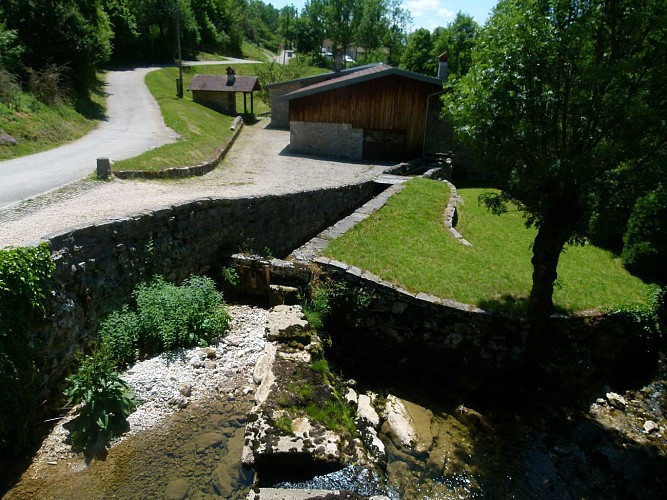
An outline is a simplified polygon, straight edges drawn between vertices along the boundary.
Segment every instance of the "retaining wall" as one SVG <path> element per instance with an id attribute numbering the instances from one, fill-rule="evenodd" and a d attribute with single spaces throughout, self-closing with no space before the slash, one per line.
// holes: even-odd
<path id="1" fill-rule="evenodd" d="M 48 400 L 68 370 L 76 352 L 86 346 L 95 333 L 99 323 L 107 314 L 127 301 L 135 285 L 152 274 L 161 274 L 171 281 L 179 281 L 191 274 L 218 273 L 223 258 L 243 248 L 258 250 L 269 249 L 276 256 L 285 255 L 374 196 L 380 188 L 373 182 L 331 189 L 272 196 L 231 199 L 201 199 L 180 205 L 158 208 L 124 218 L 107 221 L 45 238 L 51 246 L 56 268 L 49 285 L 51 292 L 46 305 L 46 320 L 31 333 L 44 358 L 41 368 L 44 392 L 41 397 Z"/>
<path id="2" fill-rule="evenodd" d="M 399 381 L 447 392 L 461 398 L 480 398 L 487 402 L 495 398 L 514 398 L 523 394 L 523 390 L 550 390 L 554 397 L 584 399 L 604 383 L 627 384 L 631 377 L 642 376 L 654 366 L 656 349 L 652 349 L 638 327 L 620 318 L 594 312 L 552 317 L 554 334 L 544 339 L 543 348 L 536 354 L 533 346 L 528 347 L 529 327 L 525 316 L 496 313 L 422 293 L 413 294 L 358 268 L 323 257 L 314 259 L 327 277 L 346 282 L 351 295 L 333 298 L 331 315 L 335 320 L 331 331 L 334 360 L 353 374 L 383 381 Z"/>

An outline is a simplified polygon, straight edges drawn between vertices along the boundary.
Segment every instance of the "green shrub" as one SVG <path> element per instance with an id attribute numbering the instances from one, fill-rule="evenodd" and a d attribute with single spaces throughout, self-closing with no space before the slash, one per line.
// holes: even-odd
<path id="1" fill-rule="evenodd" d="M 0 455 L 10 456 L 19 451 L 27 436 L 27 427 L 30 416 L 36 406 L 38 374 L 34 346 L 28 343 L 27 330 L 43 316 L 47 281 L 55 268 L 48 245 L 44 243 L 36 247 L 0 249 L 0 408 Z"/>
<path id="2" fill-rule="evenodd" d="M 237 288 L 240 284 L 240 277 L 237 271 L 234 267 L 223 267 L 221 274 L 223 283 L 231 288 Z"/>
<path id="3" fill-rule="evenodd" d="M 137 356 L 137 348 L 140 332 L 139 316 L 128 308 L 125 304 L 120 311 L 116 311 L 110 314 L 101 324 L 99 330 L 100 341 L 108 348 L 111 355 L 121 364 L 129 363 L 135 361 Z"/>
<path id="4" fill-rule="evenodd" d="M 632 306 L 619 306 L 607 309 L 606 314 L 613 316 L 624 323 L 626 332 L 633 335 L 646 345 L 647 351 L 655 351 L 657 345 L 661 340 L 666 332 L 666 319 L 665 299 L 667 295 L 667 288 L 663 288 L 654 284 L 650 289 L 645 306 L 630 305 Z"/>
<path id="5" fill-rule="evenodd" d="M 648 279 L 655 279 L 662 283 L 667 282 L 667 268 L 664 264 L 667 254 L 667 189 L 660 185 L 657 189 L 637 200 L 629 220 L 627 230 L 624 237 L 624 245 L 621 257 L 626 268 L 632 272 Z"/>
<path id="6" fill-rule="evenodd" d="M 325 287 L 319 287 L 312 292 L 310 299 L 304 302 L 302 308 L 307 320 L 311 327 L 317 331 L 321 330 L 330 311 L 329 298 L 329 290 Z"/>
<path id="7" fill-rule="evenodd" d="M 75 449 L 89 450 L 119 436 L 128 429 L 127 416 L 135 409 L 137 402 L 128 386 L 121 378 L 115 368 L 116 362 L 112 354 L 103 348 L 91 355 L 78 357 L 79 369 L 67 378 L 68 386 L 64 393 L 68 400 L 67 405 L 81 405 L 76 418 L 71 422 L 71 441 Z"/>
<path id="8" fill-rule="evenodd" d="M 180 347 L 187 347 L 195 345 L 208 345 L 212 339 L 225 331 L 229 322 L 229 315 L 223 304 L 223 295 L 216 290 L 214 281 L 207 277 L 193 276 L 184 281 L 180 286 L 166 282 L 163 277 L 157 276 L 151 282 L 138 285 L 133 294 L 136 302 L 136 311 L 132 311 L 126 304 L 121 311 L 113 312 L 100 326 L 101 340 L 120 365 L 132 362 L 139 356 L 144 356 Z"/>

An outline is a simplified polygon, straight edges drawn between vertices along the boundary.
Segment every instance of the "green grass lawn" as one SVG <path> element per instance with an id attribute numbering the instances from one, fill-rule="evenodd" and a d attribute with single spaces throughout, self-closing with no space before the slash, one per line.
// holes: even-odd
<path id="1" fill-rule="evenodd" d="M 198 73 L 209 74 L 224 74 L 229 64 L 188 67 L 184 68 L 184 99 L 177 98 L 175 80 L 178 74 L 177 68 L 166 68 L 149 73 L 146 78 L 146 84 L 158 103 L 166 124 L 179 134 L 180 138 L 177 142 L 154 149 L 134 158 L 114 163 L 113 170 L 157 170 L 163 168 L 188 166 L 200 164 L 210 160 L 217 154 L 217 150 L 229 141 L 233 132 L 229 129 L 234 117 L 221 114 L 192 101 L 191 93 L 186 90 L 194 75 Z M 238 75 L 254 75 L 258 65 L 249 64 L 235 66 Z M 267 106 L 255 97 L 254 102 L 255 115 L 268 110 Z M 237 92 L 237 110 L 243 111 L 243 95 Z M 250 96 L 247 97 L 247 107 L 250 112 Z"/>
<path id="2" fill-rule="evenodd" d="M 448 186 L 441 182 L 416 178 L 408 182 L 404 190 L 390 199 L 385 207 L 330 244 L 325 254 L 330 257 L 367 270 L 412 292 L 422 292 L 494 310 L 525 311 L 531 284 L 531 246 L 536 230 L 525 228 L 521 213 L 514 209 L 501 216 L 492 215 L 476 201 L 484 189 L 474 188 L 457 189 L 460 197 L 458 231 L 473 244 L 472 248 L 462 246 L 443 226 L 443 215 L 449 196 Z M 571 312 L 622 305 L 645 304 L 649 287 L 622 267 L 620 260 L 611 253 L 590 245 L 568 246 L 561 256 L 554 300 L 559 309 Z"/>

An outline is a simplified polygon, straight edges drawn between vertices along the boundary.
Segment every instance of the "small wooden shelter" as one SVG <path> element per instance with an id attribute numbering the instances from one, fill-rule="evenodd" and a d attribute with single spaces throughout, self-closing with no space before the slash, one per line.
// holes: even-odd
<path id="1" fill-rule="evenodd" d="M 435 97 L 443 91 L 443 80 L 403 70 L 379 63 L 295 90 L 278 98 L 289 103 L 290 149 L 296 152 L 361 160 L 383 160 L 388 161 L 403 160 L 421 156 L 424 148 L 429 101 L 439 102 Z"/>
<path id="2" fill-rule="evenodd" d="M 236 92 L 243 92 L 244 114 L 248 113 L 246 96 L 250 94 L 250 113 L 254 113 L 254 105 L 253 92 L 262 89 L 257 77 L 253 76 L 237 76 L 235 70 L 231 66 L 226 69 L 226 75 L 210 75 L 198 74 L 194 76 L 188 88 L 192 92 L 194 102 L 229 115 L 236 115 Z"/>

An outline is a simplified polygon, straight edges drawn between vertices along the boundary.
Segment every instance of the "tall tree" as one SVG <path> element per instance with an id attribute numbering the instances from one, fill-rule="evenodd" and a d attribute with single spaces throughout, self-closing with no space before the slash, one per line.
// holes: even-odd
<path id="1" fill-rule="evenodd" d="M 459 131 L 479 153 L 484 164 L 493 174 L 501 192 L 482 198 L 493 211 L 502 212 L 506 202 L 514 202 L 524 212 L 527 224 L 537 227 L 532 256 L 533 274 L 528 306 L 534 340 L 543 338 L 550 328 L 550 316 L 554 312 L 553 295 L 559 257 L 566 244 L 585 235 L 590 217 L 610 176 L 624 163 L 640 164 L 667 147 L 667 101 L 664 90 L 667 86 L 667 13 L 661 0 L 500 0 L 481 35 L 471 69 L 447 100 L 449 114 Z"/>
<path id="2" fill-rule="evenodd" d="M 361 6 L 357 23 L 357 31 L 356 42 L 367 51 L 371 52 L 380 48 L 386 37 L 389 22 L 387 17 L 388 9 L 388 4 L 387 0 L 365 0 L 360 2 Z"/>
<path id="3" fill-rule="evenodd" d="M 388 30 L 386 31 L 383 43 L 388 52 L 387 57 L 387 63 L 391 65 L 398 65 L 404 52 L 407 40 L 407 29 L 412 20 L 410 13 L 402 7 L 402 0 L 388 0 Z"/>
<path id="4" fill-rule="evenodd" d="M 53 64 L 68 68 L 68 75 L 77 89 L 83 90 L 94 77 L 96 68 L 101 64 L 107 61 L 111 53 L 113 34 L 108 16 L 103 9 L 101 0 L 3 0 L 2 13 L 7 29 L 17 31 L 20 43 L 26 48 L 21 57 L 26 66 L 38 69 L 48 64 Z"/>
<path id="5" fill-rule="evenodd" d="M 298 12 L 294 5 L 289 5 L 282 8 L 280 12 L 278 30 L 282 40 L 285 49 L 292 48 L 296 39 L 297 16 Z"/>
<path id="6" fill-rule="evenodd" d="M 414 72 L 434 76 L 436 69 L 436 65 L 433 42 L 430 31 L 425 28 L 420 28 L 411 33 L 408 37 L 407 46 L 405 51 L 401 59 L 401 67 Z"/>
<path id="7" fill-rule="evenodd" d="M 303 54 L 319 54 L 325 34 L 324 25 L 324 5 L 322 0 L 310 0 L 305 3 L 297 22 L 296 42 L 298 51 Z"/>
<path id="8" fill-rule="evenodd" d="M 355 0 L 325 0 L 324 14 L 325 24 L 325 33 L 332 41 L 334 50 L 339 47 L 344 51 L 349 44 L 353 42 L 360 11 L 360 4 Z"/>
<path id="9" fill-rule="evenodd" d="M 434 57 L 443 53 L 447 54 L 448 58 L 448 73 L 452 79 L 465 75 L 471 67 L 472 63 L 472 55 L 475 43 L 481 27 L 477 23 L 470 15 L 459 12 L 451 23 L 445 28 L 439 29 L 433 32 L 434 48 Z"/>

